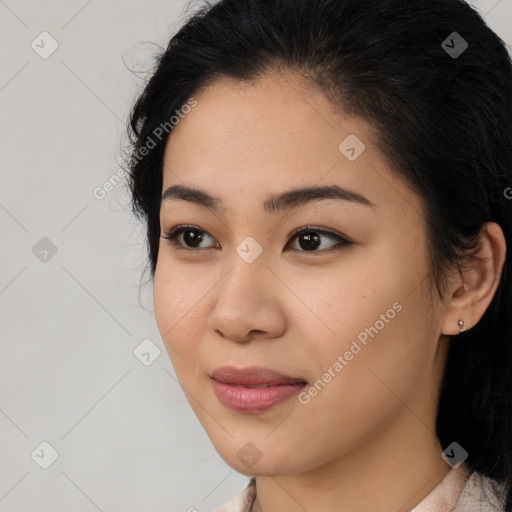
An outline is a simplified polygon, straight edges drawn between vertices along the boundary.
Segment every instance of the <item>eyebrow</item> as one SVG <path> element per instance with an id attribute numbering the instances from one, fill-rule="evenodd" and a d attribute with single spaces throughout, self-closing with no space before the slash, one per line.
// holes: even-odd
<path id="1" fill-rule="evenodd" d="M 335 185 L 327 186 L 316 186 L 294 189 L 269 197 L 263 203 L 264 211 L 269 214 L 293 208 L 317 200 L 330 199 L 334 199 L 356 203 L 372 208 L 376 208 L 375 204 L 365 197 L 354 191 Z M 224 213 L 225 209 L 222 200 L 218 197 L 212 195 L 205 191 L 199 189 L 181 185 L 173 185 L 165 190 L 161 198 L 162 202 L 173 199 L 179 199 L 210 208 L 218 212 Z"/>

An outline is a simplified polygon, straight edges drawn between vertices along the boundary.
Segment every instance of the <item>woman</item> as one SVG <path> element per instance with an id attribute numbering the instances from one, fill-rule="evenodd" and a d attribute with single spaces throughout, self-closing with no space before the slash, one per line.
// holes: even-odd
<path id="1" fill-rule="evenodd" d="M 132 111 L 129 171 L 134 211 L 146 224 L 156 321 L 184 394 L 220 455 L 234 470 L 252 477 L 247 487 L 220 511 L 439 511 L 512 510 L 512 267 L 507 249 L 512 243 L 512 65 L 503 42 L 470 6 L 459 0 L 222 0 L 199 11 L 173 36 Z"/>

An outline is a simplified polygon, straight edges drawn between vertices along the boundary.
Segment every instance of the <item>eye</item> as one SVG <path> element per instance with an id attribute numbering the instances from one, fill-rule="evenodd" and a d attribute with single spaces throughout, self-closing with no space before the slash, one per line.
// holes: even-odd
<path id="1" fill-rule="evenodd" d="M 330 238 L 339 242 L 331 246 L 335 251 L 353 243 L 346 238 L 338 234 L 313 226 L 306 226 L 292 232 L 288 238 L 288 242 L 296 237 L 302 250 L 294 248 L 292 250 L 300 252 L 328 252 L 323 250 L 318 250 L 322 243 L 322 237 Z M 200 244 L 208 238 L 215 239 L 205 231 L 193 225 L 181 225 L 173 228 L 170 232 L 166 233 L 162 237 L 177 249 L 196 252 L 201 249 Z M 202 249 L 215 248 L 219 248 L 220 246 L 217 242 L 214 247 L 205 247 Z"/>
<path id="2" fill-rule="evenodd" d="M 318 249 L 322 244 L 322 237 L 331 238 L 331 240 L 337 240 L 338 243 L 330 246 L 331 250 L 339 250 L 344 247 L 353 243 L 343 236 L 314 226 L 307 226 L 293 232 L 288 236 L 288 241 L 292 240 L 296 237 L 300 247 L 306 251 L 301 251 L 295 248 L 292 250 L 297 250 L 301 252 L 330 252 Z"/>
<path id="3" fill-rule="evenodd" d="M 191 225 L 182 225 L 174 227 L 170 232 L 164 234 L 163 238 L 178 249 L 189 250 L 193 250 L 197 248 L 205 238 L 209 237 L 213 239 L 207 232 Z M 188 245 L 183 246 L 179 240 L 183 233 L 183 239 Z"/>

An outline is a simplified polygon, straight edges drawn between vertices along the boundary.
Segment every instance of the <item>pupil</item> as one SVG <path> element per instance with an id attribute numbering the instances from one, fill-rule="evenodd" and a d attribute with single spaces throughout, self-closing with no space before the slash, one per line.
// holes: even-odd
<path id="1" fill-rule="evenodd" d="M 194 230 L 188 230 L 184 232 L 184 236 L 187 244 L 191 245 L 195 247 L 200 243 L 202 239 L 202 235 L 197 235 L 194 233 L 198 233 Z M 197 242 L 197 245 L 193 245 L 195 243 L 189 244 L 190 241 L 195 242 Z M 186 235 L 189 235 L 192 234 L 190 237 Z"/>
<path id="2" fill-rule="evenodd" d="M 306 234 L 305 234 L 300 237 L 299 242 L 301 248 L 306 249 L 317 248 L 318 246 L 319 238 L 318 234 L 313 234 L 312 236 L 310 233 Z M 302 241 L 305 241 L 305 244 L 302 243 Z"/>
<path id="3" fill-rule="evenodd" d="M 304 249 L 316 249 L 319 245 L 319 235 L 311 231 L 310 233 L 302 235 L 299 240 L 299 245 Z M 184 232 L 184 237 L 187 244 L 193 247 L 197 247 L 201 242 L 203 238 L 201 234 L 197 234 L 197 230 L 190 230 L 190 229 Z"/>

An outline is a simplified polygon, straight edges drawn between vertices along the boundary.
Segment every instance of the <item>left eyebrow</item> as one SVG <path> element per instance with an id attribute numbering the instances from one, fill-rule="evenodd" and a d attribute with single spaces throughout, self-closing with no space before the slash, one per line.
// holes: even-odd
<path id="1" fill-rule="evenodd" d="M 335 199 L 343 201 L 351 202 L 372 208 L 376 208 L 376 205 L 364 196 L 354 191 L 335 185 L 327 186 L 316 186 L 294 189 L 269 197 L 263 203 L 264 211 L 269 214 L 291 209 L 313 201 L 329 199 Z M 221 199 L 203 190 L 182 185 L 174 185 L 165 190 L 162 196 L 162 202 L 167 200 L 176 199 L 180 199 L 212 209 L 219 213 L 225 212 L 225 208 Z"/>

